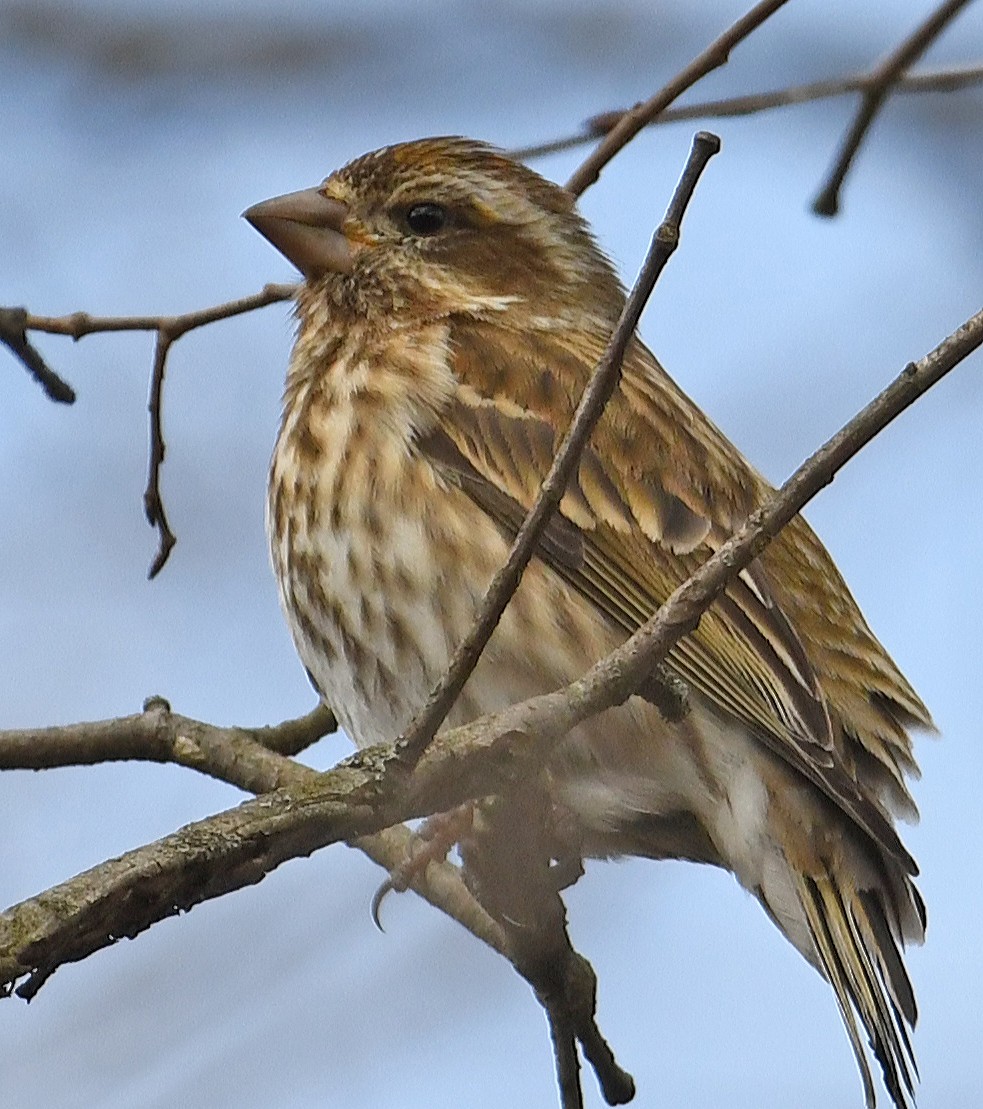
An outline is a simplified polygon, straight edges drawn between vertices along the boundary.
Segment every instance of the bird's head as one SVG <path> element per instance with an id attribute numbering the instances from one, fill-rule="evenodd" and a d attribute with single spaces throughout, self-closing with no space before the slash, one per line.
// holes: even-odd
<path id="1" fill-rule="evenodd" d="M 432 138 L 390 146 L 362 156 L 329 176 L 320 186 L 267 200 L 248 209 L 243 216 L 305 275 L 307 295 L 327 297 L 339 312 L 403 323 L 458 315 L 493 316 L 507 310 L 514 323 L 526 316 L 562 316 L 587 310 L 613 322 L 621 307 L 622 293 L 615 274 L 574 206 L 574 198 L 562 188 L 486 144 L 460 138 Z"/>

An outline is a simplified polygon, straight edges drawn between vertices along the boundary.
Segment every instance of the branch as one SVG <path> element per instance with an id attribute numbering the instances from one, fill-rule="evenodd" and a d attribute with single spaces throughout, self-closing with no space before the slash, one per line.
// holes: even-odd
<path id="1" fill-rule="evenodd" d="M 656 94 L 625 113 L 597 147 L 578 168 L 566 184 L 567 191 L 578 197 L 599 178 L 601 171 L 616 154 L 683 92 L 709 73 L 729 61 L 730 51 L 787 2 L 787 0 L 762 0 L 720 36 Z"/>
<path id="2" fill-rule="evenodd" d="M 704 168 L 720 148 L 720 138 L 707 132 L 696 133 L 691 151 L 665 217 L 653 237 L 647 256 L 607 347 L 582 396 L 570 426 L 537 495 L 514 540 L 507 559 L 490 584 L 467 637 L 458 646 L 444 674 L 400 741 L 407 767 L 411 768 L 446 718 L 470 676 L 516 589 L 545 529 L 557 509 L 586 444 L 619 381 L 624 355 L 646 304 L 664 268 L 678 244 L 682 218 Z"/>
<path id="3" fill-rule="evenodd" d="M 52 370 L 47 365 L 38 351 L 28 340 L 26 335 L 28 315 L 23 308 L 0 308 L 0 340 L 41 386 L 48 397 L 55 402 L 73 404 L 77 396 L 71 386 Z"/>
<path id="4" fill-rule="evenodd" d="M 176 763 L 223 780 L 250 792 L 266 792 L 280 784 L 271 780 L 263 768 L 255 772 L 241 756 L 243 742 L 280 756 L 294 756 L 338 728 L 332 712 L 320 705 L 305 716 L 270 727 L 250 728 L 207 725 L 171 712 L 168 702 L 157 695 L 146 700 L 142 713 L 116 719 L 43 728 L 0 731 L 0 770 L 19 769 L 38 770 L 128 760 Z M 217 760 L 216 752 L 226 752 Z"/>
<path id="5" fill-rule="evenodd" d="M 854 121 L 843 142 L 837 161 L 813 204 L 813 211 L 820 216 L 833 217 L 838 211 L 840 190 L 853 161 L 878 112 L 902 73 L 913 65 L 969 0 L 945 0 L 924 22 L 873 70 Z"/>
<path id="6" fill-rule="evenodd" d="M 162 569 L 176 540 L 167 520 L 160 489 L 160 471 L 166 451 L 162 427 L 162 405 L 166 360 L 172 344 L 192 330 L 292 298 L 296 286 L 270 283 L 257 293 L 210 307 L 172 316 L 95 317 L 81 311 L 60 317 L 35 316 L 20 308 L 0 308 L 0 338 L 43 386 L 48 396 L 68 403 L 74 402 L 75 394 L 67 384 L 46 366 L 40 355 L 26 339 L 27 330 L 71 336 L 76 341 L 89 334 L 122 331 L 153 331 L 157 333 L 151 377 L 148 408 L 150 420 L 148 481 L 144 494 L 144 507 L 148 522 L 159 532 L 159 546 L 147 575 L 152 579 Z"/>
<path id="7" fill-rule="evenodd" d="M 63 316 L 44 316 L 27 313 L 24 322 L 26 330 L 71 337 L 77 341 L 86 336 L 98 333 L 129 331 L 154 331 L 167 330 L 176 338 L 203 326 L 250 312 L 262 307 L 291 299 L 296 291 L 296 286 L 287 284 L 267 284 L 257 293 L 209 307 L 177 315 L 95 316 L 85 312 L 76 312 Z"/>
<path id="8" fill-rule="evenodd" d="M 156 528 L 159 534 L 159 546 L 148 570 L 148 579 L 152 580 L 164 566 L 176 541 L 176 537 L 169 526 L 160 490 L 160 470 L 166 455 L 166 446 L 163 435 L 162 420 L 162 397 L 167 355 L 174 340 L 169 331 L 162 328 L 157 332 L 151 376 L 148 408 L 150 423 L 148 476 L 143 498 L 145 515 L 150 526 Z"/>
<path id="9" fill-rule="evenodd" d="M 73 961 L 201 901 L 256 882 L 279 863 L 337 841 L 366 835 L 406 819 L 448 809 L 471 799 L 508 792 L 514 783 L 528 780 L 530 766 L 541 766 L 571 727 L 628 698 L 647 673 L 698 620 L 710 603 L 834 474 L 897 415 L 983 343 L 983 309 L 919 362 L 908 365 L 898 378 L 802 466 L 692 578 L 673 593 L 656 615 L 621 647 L 569 686 L 437 736 L 408 780 L 394 748 L 371 748 L 297 788 L 282 789 L 188 827 L 162 840 L 105 863 L 0 915 L 0 980 L 9 986 L 30 974 L 19 992 L 31 995 L 59 964 Z"/>
<path id="10" fill-rule="evenodd" d="M 777 108 L 797 105 L 869 90 L 876 80 L 876 74 L 864 73 L 841 78 L 812 82 L 772 91 L 697 102 L 692 104 L 668 107 L 647 123 L 646 127 L 700 119 L 742 117 Z M 610 132 L 627 113 L 627 109 L 613 109 L 598 114 L 588 119 L 580 132 L 541 143 L 511 150 L 511 157 L 525 161 L 589 144 Z M 894 92 L 906 94 L 955 91 L 983 83 L 983 65 L 939 69 L 916 74 L 904 74 L 894 83 Z"/>
<path id="11" fill-rule="evenodd" d="M 228 857 L 218 845 L 231 846 L 232 890 L 259 880 L 269 867 L 250 870 L 250 848 L 261 854 L 263 830 L 254 845 L 233 844 L 240 826 L 227 819 L 240 810 L 232 810 L 90 871 L 0 916 L 0 983 L 8 993 L 15 979 L 32 972 L 18 993 L 32 997 L 60 963 L 75 960 L 203 899 L 202 895 L 180 900 L 180 889 L 196 889 L 201 857 L 217 850 L 219 859 Z M 221 728 L 174 714 L 162 698 L 149 699 L 142 714 L 114 720 L 32 731 L 0 731 L 0 768 L 58 767 L 124 758 L 177 763 L 252 791 L 267 793 L 278 789 L 303 792 L 321 784 L 321 774 L 277 752 L 300 750 L 335 728 L 334 718 L 324 707 L 272 728 Z M 465 887 L 455 866 L 431 864 L 425 876 L 412 880 L 414 890 L 500 953 L 505 949 L 500 933 Z M 379 865 L 392 870 L 406 856 L 412 836 L 408 829 L 399 826 L 357 840 L 355 844 Z M 129 902 L 160 885 L 160 913 L 145 921 Z M 43 958 L 21 964 L 14 953 L 23 949 L 36 956 L 57 949 L 65 954 L 46 964 Z M 221 871 L 227 865 L 219 862 L 213 888 L 204 897 L 221 894 Z M 183 865 L 179 854 L 190 849 Z M 256 805 L 261 815 L 264 807 L 261 799 Z"/>
<path id="12" fill-rule="evenodd" d="M 507 795 L 495 797 L 482 805 L 472 834 L 460 843 L 468 885 L 504 933 L 509 958 L 518 973 L 529 983 L 548 1017 L 562 1109 L 582 1109 L 583 1100 L 577 1044 L 594 1070 L 606 1101 L 611 1105 L 626 1104 L 635 1094 L 634 1079 L 620 1067 L 596 1022 L 597 978 L 589 962 L 574 950 L 568 933 L 566 908 L 559 892 L 570 882 L 561 863 L 550 865 L 558 852 L 548 787 L 542 777 L 521 782 Z M 583 873 L 579 860 L 576 877 Z"/>

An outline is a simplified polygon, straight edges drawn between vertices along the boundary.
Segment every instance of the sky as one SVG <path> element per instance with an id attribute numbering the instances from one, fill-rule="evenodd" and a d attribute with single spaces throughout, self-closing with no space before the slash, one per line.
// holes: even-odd
<path id="1" fill-rule="evenodd" d="M 396 139 L 461 132 L 511 148 L 575 131 L 587 116 L 646 97 L 743 11 L 742 3 L 389 0 L 362 3 L 21 2 L 0 2 L 0 101 L 5 105 L 0 181 L 0 300 L 42 313 L 179 313 L 294 278 L 290 266 L 238 217 L 254 201 L 314 184 L 353 156 Z M 132 713 L 157 692 L 183 713 L 218 723 L 268 724 L 307 711 L 314 701 L 279 614 L 263 529 L 264 485 L 293 325 L 282 304 L 193 333 L 172 349 L 167 386 L 163 491 L 178 544 L 158 580 L 145 580 L 156 539 L 142 517 L 150 336 L 36 337 L 42 352 L 79 392 L 72 409 L 51 405 L 11 358 L 0 360 L 0 728 L 37 726 Z M 0 1003 L 4 1100 L 9 1107 L 369 1107 L 555 1105 L 546 1023 L 526 986 L 496 956 L 410 894 L 388 900 L 381 935 L 368 914 L 382 872 L 341 846 L 286 865 L 262 882 L 59 971 L 31 1004 Z M 838 100 L 709 125 L 724 141 L 686 216 L 683 240 L 645 314 L 641 332 L 676 379 L 776 483 L 900 371 L 979 309 L 983 287 L 983 91 L 891 101 L 850 174 L 839 219 L 820 221 L 808 209 L 851 116 L 852 101 Z M 921 824 L 906 831 L 929 908 L 928 943 L 909 958 L 922 1012 L 916 1035 L 923 1109 L 953 1109 L 980 1103 L 983 882 L 977 796 L 983 787 L 980 577 L 983 391 L 978 353 L 865 450 L 808 509 L 873 627 L 931 708 L 942 736 L 919 739 Z M 728 875 L 691 866 L 631 861 L 592 864 L 568 897 L 573 938 L 600 974 L 600 1026 L 639 1086 L 635 1106 L 860 1107 L 861 1088 L 831 994 Z M 101 861 L 241 801 L 237 790 L 174 767 L 120 764 L 0 776 L 0 901 L 8 906 Z M 862 70 L 928 13 L 928 0 L 865 3 L 794 0 L 698 90 L 703 99 Z M 629 283 L 681 170 L 695 124 L 650 130 L 608 168 L 581 207 Z M 926 65 L 983 58 L 983 13 L 972 5 L 930 53 Z M 303 756 L 325 768 L 351 749 L 339 734 Z M 573 152 L 534 163 L 562 182 L 582 154 Z M 587 1104 L 603 1104 L 588 1072 Z"/>

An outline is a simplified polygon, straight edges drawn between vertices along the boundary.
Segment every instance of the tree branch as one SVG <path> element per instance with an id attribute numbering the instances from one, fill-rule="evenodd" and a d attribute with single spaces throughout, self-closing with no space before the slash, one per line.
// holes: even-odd
<path id="1" fill-rule="evenodd" d="M 151 526 L 158 530 L 159 546 L 148 572 L 148 578 L 154 578 L 164 566 L 176 539 L 168 523 L 160 488 L 160 470 L 167 452 L 162 427 L 163 389 L 167 356 L 173 344 L 189 331 L 292 298 L 295 285 L 268 284 L 258 293 L 210 307 L 172 316 L 131 316 L 97 317 L 80 311 L 59 318 L 33 315 L 20 308 L 0 308 L 0 338 L 41 384 L 50 398 L 69 403 L 75 400 L 74 391 L 46 365 L 40 355 L 26 339 L 26 331 L 38 331 L 69 336 L 76 340 L 94 333 L 125 331 L 156 331 L 156 339 L 150 384 L 149 410 L 150 422 L 148 479 L 144 495 L 145 514 Z"/>
<path id="2" fill-rule="evenodd" d="M 48 367 L 40 353 L 28 340 L 26 334 L 29 317 L 24 308 L 0 308 L 0 340 L 41 386 L 48 398 L 58 403 L 73 404 L 76 398 L 76 394 L 69 384 Z"/>
<path id="3" fill-rule="evenodd" d="M 787 0 L 761 0 L 654 95 L 625 113 L 596 148 L 577 169 L 565 185 L 568 191 L 577 197 L 599 179 L 601 171 L 619 151 L 683 92 L 705 76 L 728 61 L 731 50 L 787 2 Z"/>
<path id="4" fill-rule="evenodd" d="M 275 851 L 263 863 L 264 811 L 276 822 L 277 809 L 267 810 L 263 798 L 254 803 L 258 827 L 251 841 L 247 815 L 233 809 L 87 872 L 19 906 L 0 917 L 0 986 L 8 993 L 15 979 L 35 970 L 19 992 L 32 997 L 61 962 L 74 961 L 204 899 L 222 894 L 222 864 L 201 886 L 203 860 L 229 858 L 231 890 L 256 881 L 286 857 Z M 334 719 L 324 707 L 273 728 L 221 728 L 172 713 L 163 698 L 150 698 L 142 714 L 115 720 L 38 730 L 0 732 L 0 766 L 6 769 L 77 764 L 128 758 L 177 763 L 249 790 L 268 794 L 279 789 L 281 806 L 289 810 L 291 797 L 322 786 L 323 775 L 276 752 L 275 748 L 301 749 L 334 727 Z M 455 866 L 432 863 L 424 876 L 415 877 L 410 887 L 500 953 L 505 949 L 500 932 L 465 887 Z M 392 869 L 406 854 L 412 834 L 399 826 L 357 839 L 354 843 L 380 866 Z M 154 900 L 151 890 L 158 895 L 157 911 L 145 918 L 139 903 L 142 897 Z M 18 963 L 15 949 L 35 956 L 32 965 Z"/>
<path id="5" fill-rule="evenodd" d="M 820 216 L 832 217 L 839 211 L 840 190 L 852 163 L 877 114 L 902 73 L 913 65 L 969 0 L 945 0 L 924 22 L 873 70 L 853 123 L 844 140 L 836 162 L 813 204 L 813 211 Z"/>
<path id="6" fill-rule="evenodd" d="M 296 284 L 267 284 L 259 292 L 216 305 L 176 315 L 95 316 L 85 312 L 76 312 L 63 316 L 45 316 L 27 313 L 23 322 L 26 330 L 70 337 L 77 341 L 91 334 L 127 331 L 155 331 L 166 330 L 176 339 L 197 328 L 247 313 L 271 304 L 291 299 L 296 291 Z"/>
<path id="7" fill-rule="evenodd" d="M 869 90 L 877 79 L 875 74 L 864 73 L 845 77 L 806 83 L 772 91 L 702 101 L 691 104 L 668 107 L 647 123 L 646 127 L 704 119 L 742 117 L 778 108 L 798 105 Z M 955 91 L 983 83 L 983 64 L 958 67 L 949 67 L 916 74 L 902 74 L 894 84 L 893 92 L 907 94 Z M 611 109 L 591 117 L 580 132 L 537 144 L 511 150 L 510 154 L 516 159 L 526 161 L 589 144 L 609 133 L 627 113 L 628 109 Z"/>
<path id="8" fill-rule="evenodd" d="M 278 785 L 260 772 L 260 780 L 242 776 L 243 762 L 238 758 L 241 740 L 282 756 L 294 756 L 338 728 L 332 712 L 321 704 L 305 716 L 270 727 L 250 728 L 209 725 L 172 713 L 166 700 L 156 695 L 147 699 L 142 713 L 116 719 L 34 729 L 0 731 L 0 770 L 19 769 L 36 770 L 128 760 L 174 763 L 207 773 L 250 792 L 266 792 Z M 217 761 L 215 752 L 230 752 Z"/>

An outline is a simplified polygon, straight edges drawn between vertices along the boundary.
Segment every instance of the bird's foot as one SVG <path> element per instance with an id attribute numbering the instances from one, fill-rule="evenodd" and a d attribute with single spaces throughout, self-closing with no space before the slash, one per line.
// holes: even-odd
<path id="1" fill-rule="evenodd" d="M 460 839 L 471 831 L 474 819 L 474 802 L 468 802 L 446 812 L 434 814 L 425 821 L 412 839 L 405 859 L 395 867 L 389 876 L 379 887 L 372 898 L 371 911 L 373 921 L 381 932 L 380 907 L 389 892 L 403 892 L 411 886 L 414 880 L 421 876 L 431 862 L 442 862 Z"/>

